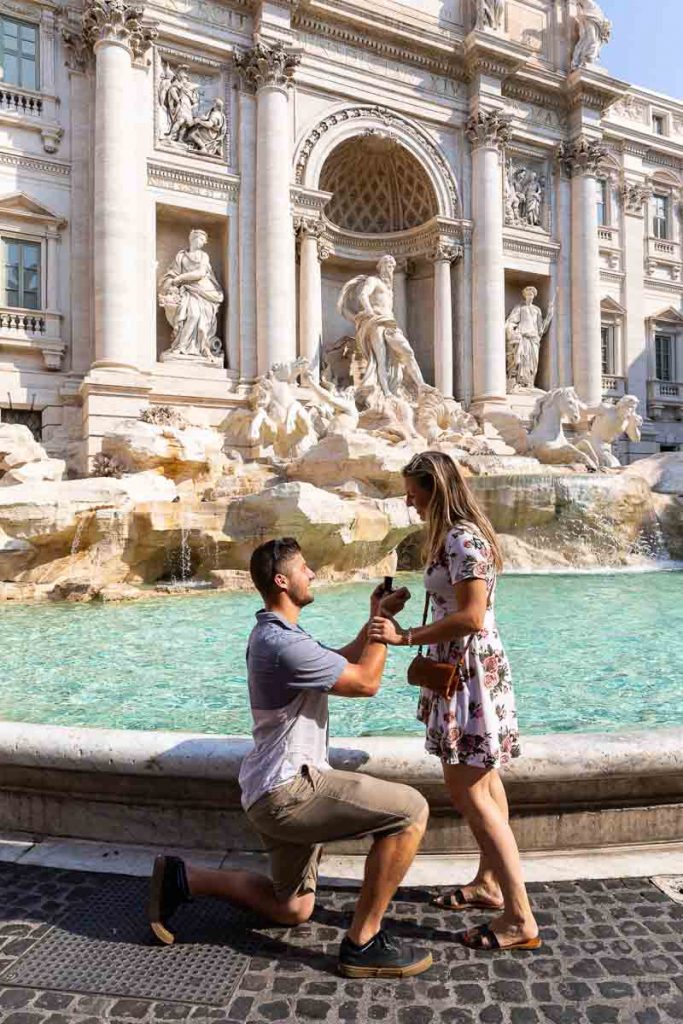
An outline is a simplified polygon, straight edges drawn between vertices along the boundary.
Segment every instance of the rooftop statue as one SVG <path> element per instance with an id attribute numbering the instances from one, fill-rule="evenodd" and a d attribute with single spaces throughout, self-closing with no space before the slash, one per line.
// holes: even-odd
<path id="1" fill-rule="evenodd" d="M 579 37 L 574 49 L 571 64 L 573 70 L 583 67 L 588 64 L 597 62 L 602 48 L 610 39 L 612 26 L 595 0 L 577 0 L 577 13 L 576 17 L 579 31 Z"/>
<path id="2" fill-rule="evenodd" d="M 505 10 L 505 5 L 504 0 L 476 0 L 476 29 L 492 28 L 498 30 L 502 30 Z"/>
<path id="3" fill-rule="evenodd" d="M 212 362 L 222 362 L 222 343 L 217 334 L 217 315 L 224 298 L 224 294 L 214 274 L 208 254 L 203 250 L 209 238 L 204 230 L 194 229 L 189 233 L 189 248 L 178 252 L 169 268 L 162 277 L 158 295 L 159 302 L 173 331 L 171 348 L 162 354 L 162 359 L 183 358 L 203 359 Z"/>

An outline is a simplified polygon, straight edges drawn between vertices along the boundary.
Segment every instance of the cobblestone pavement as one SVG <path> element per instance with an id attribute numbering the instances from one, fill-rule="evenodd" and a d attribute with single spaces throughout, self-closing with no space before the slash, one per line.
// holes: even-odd
<path id="1" fill-rule="evenodd" d="M 147 985 L 154 981 L 156 968 L 195 955 L 194 980 L 199 995 L 194 1002 L 135 998 L 134 972 L 119 974 L 108 993 L 87 992 L 89 967 L 97 961 L 99 941 L 113 938 L 104 919 L 99 927 L 81 930 L 87 939 L 81 994 L 48 986 L 22 987 L 7 980 L 31 960 L 40 970 L 41 952 L 69 930 L 109 888 L 123 884 L 118 877 L 2 864 L 0 868 L 0 1023 L 5 1024 L 93 1024 L 104 1020 L 128 1024 L 165 1024 L 179 1021 L 254 1024 L 326 1022 L 330 1024 L 547 1024 L 657 1024 L 683 1020 L 683 906 L 677 905 L 645 879 L 530 884 L 530 893 L 545 943 L 540 951 L 490 954 L 470 952 L 453 941 L 457 927 L 483 919 L 474 915 L 454 915 L 431 908 L 425 891 L 402 890 L 387 916 L 391 931 L 427 946 L 434 952 L 435 966 L 420 978 L 398 982 L 342 980 L 335 972 L 337 946 L 355 900 L 352 891 L 322 890 L 313 921 L 296 929 L 270 929 L 245 916 L 236 924 L 225 905 L 226 935 L 202 934 L 198 924 L 171 950 L 117 938 L 130 958 L 147 957 L 144 975 Z M 236 949 L 239 955 L 238 986 L 223 1005 L 210 1005 L 208 981 L 229 968 Z M 129 878 L 130 892 L 137 898 L 145 884 Z"/>

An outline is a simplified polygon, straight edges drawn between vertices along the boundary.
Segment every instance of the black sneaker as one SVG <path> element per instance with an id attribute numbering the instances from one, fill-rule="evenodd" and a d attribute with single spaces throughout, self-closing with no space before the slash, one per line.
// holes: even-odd
<path id="1" fill-rule="evenodd" d="M 354 978 L 402 978 L 421 974 L 432 966 L 432 954 L 423 950 L 401 945 L 381 929 L 375 937 L 363 946 L 358 946 L 346 936 L 340 946 L 338 969 L 343 976 Z"/>
<path id="2" fill-rule="evenodd" d="M 162 943 L 170 945 L 175 941 L 175 935 L 168 929 L 168 921 L 180 905 L 188 901 L 190 897 L 184 862 L 180 858 L 160 855 L 155 858 L 151 882 L 148 914 L 150 925 L 155 935 Z"/>

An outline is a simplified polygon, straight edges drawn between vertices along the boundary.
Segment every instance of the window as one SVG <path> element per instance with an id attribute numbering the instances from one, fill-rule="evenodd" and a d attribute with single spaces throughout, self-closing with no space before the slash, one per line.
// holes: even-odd
<path id="1" fill-rule="evenodd" d="M 658 114 L 652 114 L 652 128 L 654 133 L 661 136 L 665 135 L 665 116 Z"/>
<path id="2" fill-rule="evenodd" d="M 673 345 L 674 339 L 672 335 L 662 334 L 655 334 L 655 341 L 656 378 L 660 381 L 673 381 L 674 377 L 673 352 Z"/>
<path id="3" fill-rule="evenodd" d="M 597 204 L 597 208 L 598 226 L 606 226 L 608 223 L 608 183 L 606 179 L 596 180 Z"/>
<path id="4" fill-rule="evenodd" d="M 616 373 L 615 364 L 615 328 L 611 325 L 602 325 L 601 332 L 602 374 L 613 375 Z"/>
<path id="5" fill-rule="evenodd" d="M 3 68 L 3 81 L 8 84 L 34 90 L 38 89 L 38 31 L 37 26 L 24 23 L 2 15 L 0 19 L 0 62 Z"/>
<path id="6" fill-rule="evenodd" d="M 669 198 L 667 195 L 655 194 L 652 199 L 653 221 L 653 233 L 656 238 L 663 239 L 668 239 L 669 219 Z"/>
<path id="7" fill-rule="evenodd" d="M 42 413 L 40 410 L 7 408 L 3 407 L 0 411 L 0 421 L 4 424 L 20 424 L 28 427 L 36 440 L 40 442 L 42 438 Z"/>
<path id="8" fill-rule="evenodd" d="M 6 306 L 28 309 L 41 309 L 40 267 L 41 245 L 35 242 L 27 242 L 10 238 L 2 238 L 2 246 L 4 269 L 5 297 L 4 301 Z"/>

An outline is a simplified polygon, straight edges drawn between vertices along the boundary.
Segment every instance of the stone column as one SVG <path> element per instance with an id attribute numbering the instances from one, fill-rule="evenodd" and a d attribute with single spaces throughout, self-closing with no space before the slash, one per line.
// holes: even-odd
<path id="1" fill-rule="evenodd" d="M 60 239 L 58 230 L 53 228 L 49 232 L 47 238 L 47 281 L 46 294 L 47 310 L 50 312 L 58 312 L 60 307 L 59 294 L 59 259 L 58 250 Z"/>
<path id="2" fill-rule="evenodd" d="M 393 274 L 393 305 L 394 313 L 397 323 L 404 333 L 408 333 L 407 312 L 407 288 L 408 260 L 398 262 Z"/>
<path id="3" fill-rule="evenodd" d="M 605 155 L 605 147 L 580 135 L 574 142 L 560 146 L 559 157 L 564 171 L 571 179 L 572 243 L 571 264 L 572 290 L 572 356 L 573 382 L 579 396 L 588 407 L 595 407 L 602 399 L 600 279 L 596 191 L 596 178 Z"/>
<path id="4" fill-rule="evenodd" d="M 94 277 L 95 299 L 95 367 L 136 368 L 139 363 L 142 329 L 145 319 L 137 301 L 140 271 L 134 242 L 140 230 L 137 202 L 131 201 L 145 189 L 137 147 L 130 138 L 130 118 L 132 106 L 136 103 L 133 81 L 132 60 L 141 58 L 155 35 L 155 30 L 143 24 L 143 7 L 124 0 L 93 0 L 86 5 L 83 17 L 83 35 L 94 51 L 96 67 L 94 182 Z"/>
<path id="5" fill-rule="evenodd" d="M 239 369 L 241 378 L 252 379 L 258 375 L 257 355 L 255 242 L 256 238 L 256 108 L 255 98 L 250 92 L 249 83 L 243 80 L 239 95 L 238 115 L 239 119 L 239 135 L 238 156 L 240 176 L 239 209 L 239 333 L 240 342 Z"/>
<path id="6" fill-rule="evenodd" d="M 510 134 L 509 119 L 496 111 L 480 112 L 468 120 L 467 134 L 472 146 L 472 206 L 474 227 L 472 243 L 473 265 L 473 305 L 474 403 L 503 402 L 506 397 L 506 364 L 504 331 L 505 317 L 505 300 L 503 246 L 503 205 L 502 152 Z"/>
<path id="7" fill-rule="evenodd" d="M 643 269 L 645 254 L 644 212 L 652 194 L 652 189 L 647 182 L 625 182 L 621 192 L 624 216 L 624 236 L 623 245 L 625 264 L 625 306 L 627 310 L 624 375 L 627 379 L 626 391 L 639 397 L 642 410 L 647 406 L 648 361 L 644 344 L 645 333 L 644 324 L 645 296 Z"/>
<path id="8" fill-rule="evenodd" d="M 295 224 L 298 235 L 300 250 L 299 285 L 299 355 L 315 364 L 322 341 L 322 299 L 321 256 L 319 246 L 319 239 L 323 229 L 322 221 L 312 217 L 299 217 Z"/>
<path id="9" fill-rule="evenodd" d="M 457 247 L 439 242 L 429 257 L 434 266 L 434 383 L 436 388 L 449 398 L 454 395 L 454 366 L 451 265 L 459 254 Z"/>
<path id="10" fill-rule="evenodd" d="M 257 351 L 259 373 L 266 373 L 274 362 L 294 360 L 296 356 L 295 253 L 290 196 L 291 172 L 291 135 L 288 93 L 300 56 L 286 51 L 280 42 L 272 46 L 258 42 L 252 49 L 235 57 L 235 65 L 246 81 L 256 89 L 256 204 L 255 208 L 256 246 Z"/>

